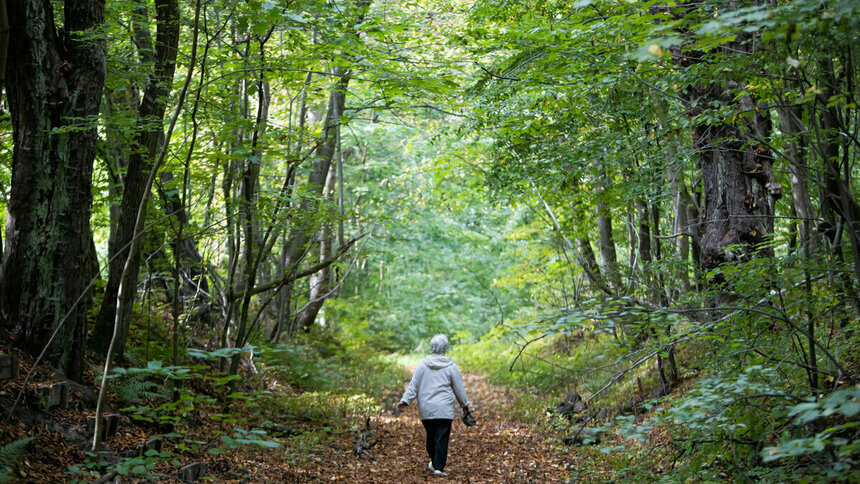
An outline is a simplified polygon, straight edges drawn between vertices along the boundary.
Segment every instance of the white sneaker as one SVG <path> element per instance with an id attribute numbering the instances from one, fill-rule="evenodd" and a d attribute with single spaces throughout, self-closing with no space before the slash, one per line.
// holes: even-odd
<path id="1" fill-rule="evenodd" d="M 432 462 L 431 460 L 428 464 L 428 467 L 431 472 L 435 472 L 435 469 L 432 464 Z"/>
<path id="2" fill-rule="evenodd" d="M 447 473 L 439 470 L 434 470 L 434 474 L 438 476 L 447 477 L 448 475 Z"/>

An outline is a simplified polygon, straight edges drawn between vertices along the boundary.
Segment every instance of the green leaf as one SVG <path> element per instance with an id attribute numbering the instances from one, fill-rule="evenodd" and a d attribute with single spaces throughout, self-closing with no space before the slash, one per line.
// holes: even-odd
<path id="1" fill-rule="evenodd" d="M 856 415 L 860 410 L 860 403 L 853 401 L 844 402 L 840 407 L 838 411 L 844 416 L 849 417 Z"/>
<path id="2" fill-rule="evenodd" d="M 301 14 L 290 13 L 286 13 L 285 12 L 284 17 L 293 21 L 300 24 L 307 24 L 308 20 L 304 18 Z"/>

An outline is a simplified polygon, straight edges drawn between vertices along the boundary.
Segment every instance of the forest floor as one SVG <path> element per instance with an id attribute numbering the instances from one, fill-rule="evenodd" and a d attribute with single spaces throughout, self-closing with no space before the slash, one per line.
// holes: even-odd
<path id="1" fill-rule="evenodd" d="M 464 374 L 464 384 L 478 422 L 475 427 L 466 427 L 458 418 L 453 425 L 446 471 L 450 482 L 477 483 L 564 482 L 568 479 L 572 455 L 564 453 L 562 448 L 553 445 L 551 440 L 510 417 L 510 409 L 513 398 L 505 388 L 489 384 L 484 377 Z M 425 450 L 425 434 L 417 414 L 416 405 L 412 405 L 398 417 L 390 416 L 371 417 L 370 428 L 377 443 L 366 451 L 373 458 L 354 456 L 355 440 L 327 447 L 324 452 L 305 461 L 287 465 L 284 471 L 285 482 L 315 482 L 326 481 L 380 483 L 411 483 L 434 482 L 444 478 L 432 474 L 428 468 L 429 458 Z M 393 409 L 399 395 L 392 398 L 390 404 Z"/>
<path id="2" fill-rule="evenodd" d="M 427 466 L 429 459 L 425 450 L 425 435 L 414 404 L 397 417 L 392 413 L 405 381 L 378 388 L 369 398 L 380 405 L 369 419 L 370 445 L 362 456 L 356 455 L 356 440 L 368 417 L 358 414 L 310 418 L 294 422 L 273 422 L 283 429 L 264 438 L 277 438 L 277 448 L 257 445 L 226 445 L 224 440 L 240 427 L 267 428 L 260 418 L 278 420 L 278 410 L 261 405 L 234 405 L 233 417 L 246 416 L 239 421 L 220 415 L 222 404 L 202 405 L 193 411 L 167 436 L 155 426 L 123 416 L 118 434 L 104 441 L 113 457 L 99 458 L 128 468 L 120 473 L 123 482 L 178 482 L 178 468 L 197 462 L 206 466 L 201 478 L 209 482 L 268 483 L 354 482 L 361 483 L 404 483 L 439 482 L 445 478 L 432 475 Z M 563 447 L 557 436 L 547 435 L 513 417 L 514 391 L 491 384 L 483 377 L 465 373 L 464 382 L 478 424 L 467 428 L 458 418 L 453 425 L 447 467 L 449 483 L 521 483 L 568 482 L 575 476 L 577 482 L 605 482 L 613 477 L 599 446 Z M 76 383 L 71 390 L 69 408 L 38 411 L 28 397 L 17 408 L 14 419 L 5 426 L 0 445 L 29 436 L 36 437 L 14 469 L 15 482 L 86 482 L 108 474 L 104 465 L 87 458 L 85 451 L 90 439 L 86 424 L 93 411 L 94 392 Z M 134 458 L 139 447 L 158 434 L 164 435 L 164 454 Z M 8 409 L 24 384 L 19 378 L 0 391 L 0 408 Z M 25 395 L 56 380 L 46 367 L 39 367 Z M 21 352 L 14 351 L 21 359 L 21 375 L 31 368 L 31 358 Z M 86 378 L 91 382 L 94 376 L 89 370 Z"/>

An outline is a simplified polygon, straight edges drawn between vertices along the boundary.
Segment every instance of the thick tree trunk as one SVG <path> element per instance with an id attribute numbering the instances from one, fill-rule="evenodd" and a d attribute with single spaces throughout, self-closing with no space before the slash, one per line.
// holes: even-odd
<path id="1" fill-rule="evenodd" d="M 68 377 L 78 380 L 82 377 L 86 332 L 87 286 L 93 276 L 90 221 L 92 197 L 92 170 L 97 138 L 96 124 L 106 71 L 104 39 L 93 35 L 104 22 L 104 0 L 71 0 L 64 3 L 65 34 L 61 39 L 56 28 L 51 2 L 44 0 L 8 0 L 11 31 L 7 72 L 9 105 L 13 130 L 12 184 L 8 206 L 6 247 L 0 275 L 0 315 L 4 324 L 12 330 L 17 344 L 34 353 L 40 352 L 56 330 L 57 334 L 47 353 L 48 362 L 62 369 Z"/>
<path id="2" fill-rule="evenodd" d="M 705 190 L 704 219 L 700 229 L 702 233 L 702 262 L 705 269 L 715 268 L 723 262 L 744 260 L 761 247 L 773 231 L 773 221 L 769 193 L 779 195 L 779 189 L 773 177 L 770 155 L 762 146 L 755 151 L 744 147 L 744 141 L 741 135 L 735 128 L 725 124 L 694 127 L 694 146 L 700 153 L 700 162 Z M 723 102 L 731 102 L 732 94 L 713 84 L 707 98 L 716 98 Z M 766 255 L 772 253 L 772 249 L 764 249 Z"/>
<path id="3" fill-rule="evenodd" d="M 144 196 L 152 164 L 157 153 L 159 139 L 163 137 L 163 121 L 166 99 L 172 85 L 179 38 L 179 12 L 177 0 L 164 0 L 156 3 L 156 18 L 157 28 L 155 46 L 155 67 L 147 82 L 139 109 L 137 126 L 139 131 L 135 147 L 130 156 L 128 169 L 125 177 L 119 219 L 114 238 L 109 241 L 109 273 L 103 302 L 94 325 L 94 349 L 101 354 L 106 353 L 113 330 L 119 286 L 135 226 L 137 211 Z M 125 351 L 125 342 L 129 328 L 131 311 L 126 311 L 114 354 L 121 358 Z M 130 264 L 128 278 L 131 286 L 137 286 L 140 258 L 139 253 Z M 136 291 L 130 290 L 124 293 L 124 306 L 130 307 Z M 145 53 L 148 46 L 138 46 Z"/>
<path id="4" fill-rule="evenodd" d="M 781 196 L 781 186 L 775 181 L 772 166 L 772 155 L 766 145 L 771 133 L 770 113 L 761 110 L 753 98 L 743 92 L 743 83 L 727 74 L 725 78 L 703 80 L 701 84 L 688 86 L 681 93 L 689 119 L 694 120 L 707 110 L 719 106 L 733 106 L 739 112 L 751 114 L 746 119 L 731 121 L 724 119 L 714 123 L 699 121 L 692 128 L 693 147 L 699 153 L 699 166 L 702 176 L 704 200 L 700 205 L 700 264 L 703 269 L 711 269 L 730 261 L 737 262 L 745 260 L 757 253 L 772 255 L 772 249 L 765 243 L 773 233 L 773 205 Z M 736 40 L 708 53 L 679 47 L 673 49 L 673 61 L 678 68 L 687 69 L 692 65 L 709 62 L 711 57 L 742 55 L 750 52 L 755 44 L 750 41 L 750 33 L 738 35 Z M 681 7 L 670 7 L 676 15 L 684 15 L 701 5 L 701 1 L 696 0 Z"/>
<path id="5" fill-rule="evenodd" d="M 710 124 L 699 124 L 693 127 L 693 144 L 699 154 L 704 194 L 700 226 L 701 240 L 701 264 L 704 269 L 714 268 L 725 262 L 746 260 L 755 252 L 761 250 L 767 255 L 773 252 L 764 244 L 773 231 L 773 207 L 771 201 L 781 197 L 781 186 L 775 181 L 771 166 L 772 158 L 769 149 L 759 143 L 750 143 L 751 139 L 767 140 L 771 130 L 768 113 L 759 111 L 753 99 L 744 95 L 739 102 L 734 99 L 741 86 L 735 81 L 690 87 L 683 95 L 688 102 L 688 114 L 691 118 L 700 114 L 704 107 L 714 103 L 734 105 L 739 103 L 744 111 L 753 113 L 752 120 L 738 127 L 728 123 Z M 692 59 L 702 59 L 702 53 L 684 53 L 677 60 L 680 65 L 685 65 Z M 743 49 L 739 43 L 732 48 Z"/>

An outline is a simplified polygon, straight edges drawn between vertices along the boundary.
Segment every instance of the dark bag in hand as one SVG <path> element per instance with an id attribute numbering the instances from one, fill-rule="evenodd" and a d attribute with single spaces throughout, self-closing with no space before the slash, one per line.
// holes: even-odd
<path id="1" fill-rule="evenodd" d="M 461 417 L 462 420 L 465 425 L 470 427 L 476 425 L 476 419 L 469 409 L 465 409 Z"/>

